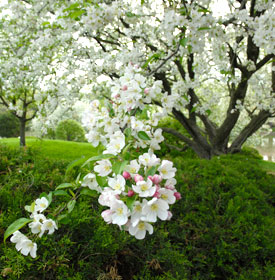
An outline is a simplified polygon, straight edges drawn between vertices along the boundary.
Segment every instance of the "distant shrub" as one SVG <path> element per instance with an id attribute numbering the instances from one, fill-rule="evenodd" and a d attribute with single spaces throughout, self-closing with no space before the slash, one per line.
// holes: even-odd
<path id="1" fill-rule="evenodd" d="M 69 120 L 64 120 L 59 123 L 56 130 L 56 138 L 62 140 L 72 141 L 81 142 L 85 142 L 85 132 L 81 125 L 76 121 L 75 120 L 67 119 Z"/>
<path id="2" fill-rule="evenodd" d="M 3 137 L 18 137 L 20 134 L 20 124 L 18 118 L 15 117 L 11 112 L 7 111 L 0 113 L 0 136 Z"/>
<path id="3" fill-rule="evenodd" d="M 43 137 L 47 138 L 48 139 L 56 139 L 56 132 L 54 128 L 47 128 L 47 132 Z"/>

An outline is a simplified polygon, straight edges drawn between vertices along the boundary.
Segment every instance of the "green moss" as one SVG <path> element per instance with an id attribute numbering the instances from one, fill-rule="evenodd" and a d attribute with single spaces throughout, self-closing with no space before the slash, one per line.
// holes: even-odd
<path id="1" fill-rule="evenodd" d="M 274 206 L 275 190 L 274 177 L 261 168 L 261 162 L 250 155 L 239 154 L 217 157 L 209 161 L 175 156 L 173 160 L 178 170 L 177 174 L 178 188 L 182 195 L 182 199 L 172 206 L 173 218 L 169 221 L 161 221 L 154 225 L 154 235 L 149 235 L 143 240 L 137 240 L 114 225 L 107 225 L 99 214 L 104 208 L 98 204 L 97 198 L 81 196 L 75 208 L 69 215 L 66 224 L 60 225 L 58 230 L 52 236 L 44 235 L 38 242 L 38 259 L 23 256 L 15 250 L 14 245 L 7 241 L 6 245 L 0 243 L 0 275 L 7 273 L 6 279 L 114 279 L 120 276 L 124 279 L 184 280 L 195 279 L 199 280 L 218 279 L 272 279 L 275 270 L 274 265 Z M 23 206 L 29 204 L 43 191 L 50 191 L 63 181 L 65 172 L 69 162 L 39 156 L 39 151 L 30 149 L 22 150 L 9 149 L 0 147 L 0 233 L 3 234 L 8 225 L 16 219 L 27 215 Z M 65 202 L 59 197 L 52 202 L 57 205 Z"/>

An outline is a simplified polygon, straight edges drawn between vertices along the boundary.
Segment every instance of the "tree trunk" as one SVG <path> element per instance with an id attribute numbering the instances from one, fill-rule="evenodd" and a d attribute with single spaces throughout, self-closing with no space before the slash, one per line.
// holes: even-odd
<path id="1" fill-rule="evenodd" d="M 25 136 L 26 120 L 24 119 L 20 119 L 20 146 L 26 146 Z"/>

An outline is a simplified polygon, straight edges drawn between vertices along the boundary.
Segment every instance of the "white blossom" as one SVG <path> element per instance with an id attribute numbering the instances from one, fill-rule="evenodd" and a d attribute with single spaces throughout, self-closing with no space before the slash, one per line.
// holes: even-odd
<path id="1" fill-rule="evenodd" d="M 147 230 L 149 234 L 152 234 L 153 232 L 153 226 L 147 222 L 141 221 L 135 225 L 135 227 L 132 223 L 129 228 L 129 233 L 134 236 L 135 236 L 135 238 L 140 240 L 145 238 L 146 232 Z"/>
<path id="2" fill-rule="evenodd" d="M 112 165 L 110 161 L 108 160 L 101 160 L 96 162 L 98 164 L 94 167 L 94 171 L 98 173 L 99 175 L 99 176 L 103 177 L 106 176 L 112 172 Z"/>
<path id="3" fill-rule="evenodd" d="M 166 220 L 168 217 L 168 212 L 169 206 L 167 202 L 161 199 L 154 198 L 148 202 L 143 208 L 143 213 L 145 217 L 145 220 L 151 222 L 156 222 L 158 216 L 161 220 Z"/>
<path id="4" fill-rule="evenodd" d="M 151 180 L 149 179 L 146 180 L 148 181 L 139 181 L 134 185 L 132 186 L 134 191 L 139 194 L 140 197 L 149 197 L 153 196 L 156 190 L 156 186 L 153 186 L 153 184 Z"/>
<path id="5" fill-rule="evenodd" d="M 35 206 L 34 211 L 36 212 L 40 212 L 40 213 L 44 211 L 48 206 L 49 204 L 48 200 L 44 197 L 40 198 L 42 199 L 36 199 L 35 202 Z"/>

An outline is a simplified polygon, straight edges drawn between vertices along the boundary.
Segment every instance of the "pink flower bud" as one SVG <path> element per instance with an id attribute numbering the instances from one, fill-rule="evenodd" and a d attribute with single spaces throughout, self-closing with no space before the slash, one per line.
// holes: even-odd
<path id="1" fill-rule="evenodd" d="M 161 195 L 157 190 L 154 195 L 153 196 L 153 197 L 160 198 L 161 196 Z"/>
<path id="2" fill-rule="evenodd" d="M 123 85 L 122 90 L 125 91 L 129 88 L 128 87 L 127 85 Z"/>
<path id="3" fill-rule="evenodd" d="M 150 88 L 145 88 L 144 91 L 145 94 L 148 94 L 150 90 L 148 89 Z"/>
<path id="4" fill-rule="evenodd" d="M 126 180 L 131 179 L 131 176 L 129 172 L 125 171 L 123 171 L 123 176 Z"/>
<path id="5" fill-rule="evenodd" d="M 180 200 L 181 198 L 181 194 L 178 192 L 174 192 L 174 196 L 176 197 L 176 200 Z"/>
<path id="6" fill-rule="evenodd" d="M 136 182 L 137 183 L 139 181 L 144 181 L 144 179 L 141 175 L 137 174 L 134 176 L 135 183 Z"/>
<path id="7" fill-rule="evenodd" d="M 155 174 L 152 179 L 152 180 L 154 184 L 158 184 L 162 181 L 162 177 L 159 175 Z"/>
<path id="8" fill-rule="evenodd" d="M 120 198 L 119 194 L 117 194 L 116 193 L 115 198 L 119 200 Z"/>
<path id="9" fill-rule="evenodd" d="M 149 175 L 148 178 L 149 179 L 153 182 L 153 177 Z"/>
<path id="10" fill-rule="evenodd" d="M 168 186 L 170 185 L 166 186 L 165 187 L 165 188 L 171 190 L 175 190 L 175 187 L 173 186 Z"/>
<path id="11" fill-rule="evenodd" d="M 131 197 L 135 194 L 133 190 L 129 190 L 127 195 L 129 196 L 127 197 Z"/>

